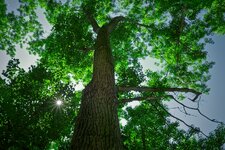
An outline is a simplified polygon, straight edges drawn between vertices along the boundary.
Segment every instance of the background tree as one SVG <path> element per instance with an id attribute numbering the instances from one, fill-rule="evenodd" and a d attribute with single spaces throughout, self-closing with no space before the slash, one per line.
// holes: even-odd
<path id="1" fill-rule="evenodd" d="M 208 36 L 213 33 L 219 33 L 223 34 L 225 30 L 223 14 L 225 10 L 224 1 L 216 0 L 189 2 L 191 1 L 174 1 L 172 6 L 169 1 L 162 0 L 158 1 L 107 1 L 90 1 L 86 0 L 82 1 L 77 0 L 64 2 L 60 2 L 52 0 L 48 1 L 37 0 L 37 1 L 24 0 L 20 2 L 19 15 L 6 12 L 6 5 L 1 1 L 1 23 L 4 29 L 2 32 L 8 36 L 0 37 L 1 45 L 1 49 L 6 50 L 9 54 L 13 55 L 15 43 L 27 43 L 31 52 L 38 53 L 41 57 L 40 61 L 44 69 L 52 75 L 54 79 L 52 84 L 56 84 L 55 82 L 65 79 L 69 73 L 73 75 L 75 81 L 83 82 L 86 86 L 82 93 L 80 109 L 76 121 L 72 143 L 72 149 L 83 149 L 92 147 L 98 149 L 122 149 L 117 110 L 119 105 L 136 100 L 142 101 L 147 100 L 155 101 L 162 110 L 167 111 L 161 103 L 164 100 L 175 100 L 184 98 L 183 93 L 193 93 L 191 101 L 197 102 L 200 94 L 209 92 L 205 82 L 210 79 L 208 72 L 214 63 L 206 61 L 207 54 L 204 50 L 205 43 L 210 43 L 213 41 Z M 38 7 L 42 7 L 45 11 L 46 17 L 53 27 L 50 35 L 45 38 L 35 11 Z M 159 58 L 161 71 L 155 72 L 150 70 L 146 72 L 142 72 L 140 60 L 147 57 Z M 197 110 L 199 108 L 188 108 Z M 46 92 L 46 88 L 41 90 Z M 179 93 L 177 97 L 174 93 Z"/>
<path id="2" fill-rule="evenodd" d="M 186 149 L 223 149 L 223 145 L 225 141 L 225 133 L 224 126 L 218 126 L 218 128 L 207 137 L 199 136 L 199 129 L 193 127 L 186 131 L 179 129 L 179 122 L 172 122 L 168 119 L 169 115 L 155 103 L 150 103 L 146 102 L 134 108 L 127 107 L 122 116 L 128 121 L 126 125 L 122 127 L 122 135 L 124 144 L 126 149 L 141 149 L 145 150 L 152 149 L 181 149 L 179 150 Z"/>
<path id="3" fill-rule="evenodd" d="M 77 112 L 78 100 L 80 97 L 78 92 L 74 96 L 73 90 L 73 86 L 67 83 L 60 82 L 60 81 L 52 83 L 53 77 L 51 73 L 46 71 L 40 63 L 38 67 L 33 67 L 27 72 L 18 67 L 19 61 L 15 59 L 9 61 L 7 68 L 8 69 L 2 73 L 6 77 L 5 81 L 1 79 L 1 84 L 0 88 L 3 94 L 0 95 L 1 117 L 1 123 L 0 127 L 1 133 L 1 149 L 8 149 L 12 148 L 23 149 L 43 149 L 47 147 L 51 141 L 60 141 L 64 138 L 71 136 L 72 126 L 74 121 L 74 117 Z M 57 100 L 62 100 L 62 105 L 56 105 Z"/>

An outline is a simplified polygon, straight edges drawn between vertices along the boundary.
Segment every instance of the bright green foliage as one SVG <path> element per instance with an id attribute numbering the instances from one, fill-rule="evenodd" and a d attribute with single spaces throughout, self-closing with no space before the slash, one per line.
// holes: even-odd
<path id="1" fill-rule="evenodd" d="M 137 61 L 138 60 L 134 60 L 137 62 L 133 64 L 135 65 L 133 66 L 126 66 L 120 65 L 122 66 L 118 67 L 118 75 L 119 77 L 117 81 L 117 84 L 121 86 L 137 86 L 144 81 L 144 74 L 142 73 L 142 69 L 140 65 Z"/>
<path id="2" fill-rule="evenodd" d="M 127 0 L 70 0 L 61 2 L 57 0 L 21 0 L 18 12 L 8 12 L 4 0 L 0 0 L 0 50 L 6 50 L 12 57 L 15 53 L 15 45 L 19 43 L 22 47 L 27 42 L 30 52 L 37 53 L 41 58 L 37 67 L 33 67 L 27 72 L 18 67 L 18 60 L 10 60 L 7 70 L 3 73 L 6 79 L 0 81 L 1 94 L 0 98 L 1 108 L 0 117 L 1 145 L 8 147 L 13 145 L 20 148 L 25 145 L 29 148 L 39 147 L 41 149 L 48 147 L 57 147 L 65 136 L 70 136 L 72 127 L 82 92 L 74 90 L 71 79 L 68 75 L 72 75 L 75 82 L 83 82 L 85 86 L 92 78 L 93 53 L 95 46 L 96 35 L 86 15 L 92 15 L 100 26 L 110 21 L 113 17 L 122 15 L 125 19 L 119 23 L 110 36 L 115 68 L 117 86 L 138 86 L 142 85 L 159 88 L 168 87 L 190 88 L 202 93 L 207 93 L 209 90 L 205 83 L 210 79 L 209 70 L 215 63 L 207 61 L 207 53 L 204 49 L 205 45 L 213 42 L 209 35 L 216 33 L 225 34 L 225 21 L 224 17 L 225 7 L 225 0 L 176 0 L 172 1 L 166 0 L 131 1 Z M 128 124 L 123 128 L 124 144 L 129 149 L 139 149 L 143 148 L 141 128 L 145 129 L 146 148 L 155 147 L 155 149 L 186 149 L 185 145 L 195 148 L 199 145 L 199 149 L 213 145 L 221 146 L 224 141 L 224 128 L 220 127 L 207 139 L 195 139 L 193 131 L 187 132 L 177 129 L 177 123 L 171 123 L 166 120 L 167 115 L 161 110 L 159 115 L 152 105 L 147 103 L 143 103 L 134 109 L 127 108 L 127 112 L 120 113 L 128 120 Z M 44 10 L 46 18 L 52 26 L 51 32 L 46 38 L 43 34 L 43 30 L 36 14 L 40 8 Z M 149 71 L 143 72 L 140 60 L 147 57 L 159 59 L 160 71 L 153 71 L 149 65 Z M 53 108 L 56 98 L 62 98 L 66 103 L 60 108 Z M 144 93 L 137 96 L 162 96 L 166 94 L 162 93 Z M 136 95 L 132 93 L 119 94 L 118 98 L 131 98 Z"/>
<path id="3" fill-rule="evenodd" d="M 206 1 L 208 2 L 198 1 L 193 2 L 185 1 L 174 1 L 174 6 L 168 1 L 163 0 L 155 2 L 151 1 L 145 2 L 136 0 L 133 4 L 129 1 L 87 1 L 83 1 L 75 0 L 70 2 L 42 1 L 23 1 L 29 10 L 24 14 L 29 14 L 38 4 L 46 10 L 46 17 L 53 26 L 52 33 L 46 38 L 40 38 L 40 36 L 30 42 L 31 50 L 39 53 L 42 57 L 43 61 L 47 68 L 55 72 L 65 74 L 72 72 L 76 80 L 80 80 L 86 83 L 90 80 L 93 55 L 90 51 L 94 49 L 94 44 L 96 36 L 93 32 L 89 22 L 85 13 L 92 14 L 100 26 L 109 21 L 112 16 L 124 15 L 125 19 L 115 30 L 111 36 L 111 46 L 113 50 L 116 71 L 118 75 L 118 80 L 123 80 L 124 74 L 131 73 L 129 77 L 141 75 L 139 78 L 143 78 L 139 70 L 136 74 L 130 67 L 136 67 L 136 63 L 142 58 L 151 57 L 159 59 L 163 70 L 160 74 L 161 77 L 167 75 L 168 81 L 170 86 L 183 87 L 193 88 L 201 92 L 208 92 L 205 82 L 211 77 L 207 74 L 213 63 L 205 61 L 207 52 L 204 51 L 204 47 L 207 42 L 211 42 L 210 38 L 206 38 L 214 31 L 221 31 L 223 26 L 219 27 L 216 23 L 209 22 L 211 11 L 215 11 L 218 17 L 213 17 L 215 21 L 220 22 L 224 21 L 219 16 L 224 15 L 222 11 L 218 11 L 220 6 L 223 11 L 223 5 L 219 6 L 217 1 Z M 128 69 L 130 72 L 122 73 Z"/>
<path id="4" fill-rule="evenodd" d="M 0 50 L 6 50 L 9 55 L 14 56 L 15 54 L 15 44 L 19 44 L 22 46 L 30 40 L 34 39 L 39 38 L 43 31 L 42 30 L 41 25 L 37 20 L 37 16 L 35 12 L 35 10 L 36 6 L 34 2 L 29 3 L 29 6 L 25 3 L 21 4 L 18 9 L 18 12 L 11 12 L 9 9 L 7 12 L 7 6 L 4 2 L 4 0 L 0 0 L 0 29 L 1 27 L 0 34 Z M 29 33 L 30 35 L 27 34 Z"/>
<path id="5" fill-rule="evenodd" d="M 91 76 L 91 67 L 92 54 L 89 52 L 83 52 L 87 49 L 94 49 L 95 34 L 93 32 L 85 15 L 84 11 L 93 14 L 99 24 L 102 25 L 109 20 L 113 13 L 115 15 L 123 10 L 127 15 L 124 22 L 118 26 L 111 36 L 111 44 L 115 61 L 116 72 L 118 72 L 118 80 L 123 80 L 123 73 L 128 66 L 135 66 L 138 59 L 150 56 L 160 60 L 164 69 L 160 76 L 167 74 L 168 81 L 170 86 L 188 87 L 203 92 L 207 92 L 208 90 L 204 83 L 210 78 L 207 74 L 213 63 L 205 61 L 207 53 L 204 50 L 205 42 L 199 42 L 202 38 L 206 38 L 206 42 L 212 41 L 205 37 L 215 30 L 204 17 L 208 15 L 216 2 L 207 2 L 198 1 L 194 2 L 178 1 L 174 1 L 172 7 L 169 2 L 165 1 L 149 2 L 136 1 L 132 3 L 124 1 L 115 3 L 108 1 L 99 2 L 97 1 L 83 1 L 83 3 L 78 1 L 63 3 L 50 2 L 48 3 L 41 3 L 46 10 L 48 19 L 53 26 L 52 32 L 48 38 L 34 42 L 33 50 L 44 56 L 43 59 L 47 59 L 44 63 L 53 69 L 58 68 L 57 72 L 63 68 L 64 70 L 68 68 L 67 72 L 74 72 L 76 80 L 84 80 L 88 82 Z M 137 76 L 137 73 L 130 73 L 134 71 L 127 71 L 133 76 Z M 41 53 L 40 50 L 44 48 L 46 52 Z M 202 14 L 203 9 L 209 10 Z M 218 15 L 223 15 L 223 12 L 218 12 Z M 39 46 L 35 43 L 41 43 Z"/>
<path id="6" fill-rule="evenodd" d="M 214 1 L 213 1 L 211 5 L 211 9 L 207 9 L 208 13 L 206 14 L 204 19 L 207 21 L 208 25 L 212 26 L 211 30 L 215 31 L 216 33 L 223 34 L 225 33 L 225 18 L 224 20 L 225 14 L 224 15 L 225 9 L 225 1 L 221 0 L 216 0 Z"/>

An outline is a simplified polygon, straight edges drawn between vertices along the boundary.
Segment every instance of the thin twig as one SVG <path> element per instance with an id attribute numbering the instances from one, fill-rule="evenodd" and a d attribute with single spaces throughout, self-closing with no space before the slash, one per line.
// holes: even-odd
<path id="1" fill-rule="evenodd" d="M 163 118 L 164 118 L 159 109 L 153 103 L 151 103 L 153 107 L 157 111 L 160 117 Z M 166 123 L 168 127 L 171 125 L 169 125 L 170 124 L 170 121 L 169 121 L 166 119 Z M 196 130 L 195 128 L 194 130 Z M 168 121 L 168 122 L 167 121 Z M 169 123 L 168 122 L 169 122 Z M 199 130 L 198 130 L 199 131 Z"/>
<path id="2" fill-rule="evenodd" d="M 196 131 L 198 131 L 204 135 L 204 136 L 208 137 L 206 134 L 199 129 L 200 130 L 195 130 L 197 129 L 192 126 L 188 124 L 183 120 L 175 116 L 170 113 L 162 106 L 161 107 L 161 103 L 160 105 L 157 101 L 155 103 L 161 108 L 169 115 L 173 118 L 181 122 L 188 127 Z"/>
<path id="3" fill-rule="evenodd" d="M 193 110 L 197 110 L 199 114 L 203 116 L 204 118 L 208 119 L 208 120 L 213 122 L 222 124 L 223 123 L 214 119 L 212 119 L 202 113 L 199 108 L 199 101 L 198 103 L 198 107 L 197 108 L 188 106 L 180 102 L 172 95 L 167 95 L 170 97 L 176 102 L 181 105 L 185 108 Z"/>

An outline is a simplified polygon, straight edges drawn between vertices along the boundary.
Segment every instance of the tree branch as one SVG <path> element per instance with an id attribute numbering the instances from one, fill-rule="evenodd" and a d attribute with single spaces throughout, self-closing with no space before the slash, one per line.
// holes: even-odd
<path id="1" fill-rule="evenodd" d="M 147 29 L 155 29 L 156 31 L 156 28 L 154 24 L 155 23 L 148 24 L 150 25 L 139 23 L 139 22 L 129 18 L 127 18 L 126 21 L 130 23 L 138 26 L 143 27 Z"/>
<path id="2" fill-rule="evenodd" d="M 83 47 L 79 49 L 81 50 L 81 51 L 85 53 L 90 51 L 94 50 L 94 47 Z"/>
<path id="3" fill-rule="evenodd" d="M 199 108 L 199 104 L 198 102 L 198 107 L 197 108 L 188 106 L 180 102 L 172 95 L 167 95 L 170 97 L 176 102 L 181 105 L 184 107 L 182 108 L 185 108 L 198 111 L 199 114 L 208 120 L 213 122 L 222 124 L 223 123 L 214 119 L 212 119 L 202 113 Z"/>
<path id="4" fill-rule="evenodd" d="M 189 100 L 195 101 L 199 96 L 200 94 L 201 96 L 201 93 L 196 91 L 192 89 L 186 88 L 159 88 L 143 87 L 118 87 L 118 91 L 123 92 L 135 91 L 142 92 L 183 92 L 187 93 L 188 92 L 192 93 L 196 95 L 193 99 L 191 99 Z"/>
<path id="5" fill-rule="evenodd" d="M 192 115 L 188 113 L 187 113 L 186 109 L 189 109 L 198 111 L 199 114 L 208 120 L 212 122 L 218 123 L 222 124 L 223 123 L 214 119 L 212 119 L 202 113 L 199 108 L 199 104 L 198 102 L 198 106 L 197 108 L 188 106 L 180 102 L 172 95 L 166 95 L 166 97 L 168 97 L 172 98 L 172 99 L 183 107 L 184 111 L 185 114 L 188 115 Z M 121 99 L 119 103 L 125 103 L 135 101 L 151 100 L 158 100 L 164 98 L 165 98 L 165 95 L 163 98 L 163 96 L 161 97 L 138 97 L 126 99 Z M 179 109 L 182 113 L 183 111 L 182 111 Z"/>
<path id="6" fill-rule="evenodd" d="M 193 126 L 188 124 L 183 120 L 173 115 L 169 112 L 160 104 L 156 101 L 155 103 L 161 108 L 164 110 L 162 111 L 165 111 L 168 115 L 177 120 L 181 122 L 188 127 L 196 131 L 198 131 L 204 135 L 204 136 L 208 137 L 206 134 L 199 129 L 194 128 Z M 156 109 L 158 108 L 153 104 L 152 104 L 155 108 Z"/>
<path id="7" fill-rule="evenodd" d="M 146 97 L 148 98 L 142 97 L 136 97 L 134 98 L 122 99 L 118 102 L 121 103 L 125 103 L 134 101 L 138 101 L 149 100 L 157 100 L 160 98 L 152 97 Z"/>
<path id="8" fill-rule="evenodd" d="M 91 13 L 87 10 L 83 9 L 84 12 L 88 20 L 92 27 L 94 32 L 97 33 L 98 33 L 100 27 L 99 26 L 97 22 Z"/>
<path id="9" fill-rule="evenodd" d="M 111 33 L 114 28 L 116 27 L 119 22 L 125 19 L 125 17 L 121 16 L 116 16 L 118 17 L 114 17 L 107 25 L 108 32 Z"/>

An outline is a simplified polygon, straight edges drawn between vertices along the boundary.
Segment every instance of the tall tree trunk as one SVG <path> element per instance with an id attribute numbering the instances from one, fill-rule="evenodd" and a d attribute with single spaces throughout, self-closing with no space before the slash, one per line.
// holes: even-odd
<path id="1" fill-rule="evenodd" d="M 96 43 L 96 48 L 94 54 L 93 77 L 91 82 L 87 85 L 83 92 L 80 110 L 76 121 L 75 126 L 72 142 L 72 149 L 75 150 L 91 149 L 106 150 L 118 150 L 122 149 L 121 139 L 120 135 L 119 122 L 117 113 L 115 80 L 114 75 L 114 68 L 112 52 L 110 46 L 109 34 L 107 26 L 103 26 L 99 30 Z"/>

